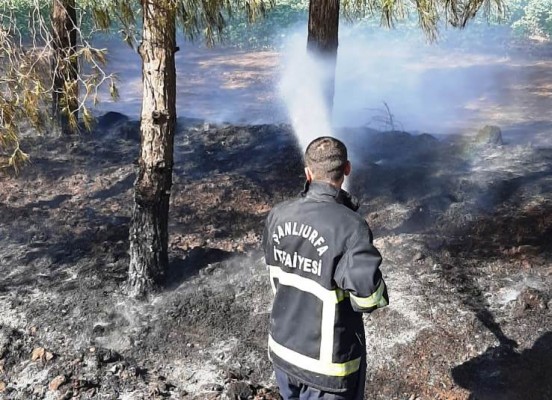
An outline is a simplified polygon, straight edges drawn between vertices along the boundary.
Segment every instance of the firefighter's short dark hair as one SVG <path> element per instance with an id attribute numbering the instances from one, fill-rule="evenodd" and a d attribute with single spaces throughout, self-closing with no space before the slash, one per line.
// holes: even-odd
<path id="1" fill-rule="evenodd" d="M 348 159 L 347 153 L 347 149 L 343 142 L 333 137 L 326 136 L 320 137 L 312 141 L 307 147 L 304 158 L 306 167 L 310 169 L 315 178 L 323 180 L 329 180 L 334 182 L 339 180 L 343 177 Z"/>

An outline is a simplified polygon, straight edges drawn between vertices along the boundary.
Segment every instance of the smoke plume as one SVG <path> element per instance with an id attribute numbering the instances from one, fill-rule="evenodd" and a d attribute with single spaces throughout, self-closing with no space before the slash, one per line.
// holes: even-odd
<path id="1" fill-rule="evenodd" d="M 413 31 L 364 30 L 342 25 L 338 53 L 333 116 L 325 115 L 322 99 L 322 82 L 328 70 L 323 63 L 308 56 L 306 50 L 306 25 L 288 34 L 288 42 L 283 46 L 282 71 L 279 91 L 300 144 L 304 147 L 311 139 L 328 134 L 338 135 L 338 128 L 365 126 L 379 130 L 402 130 L 414 133 L 449 134 L 475 133 L 480 127 L 489 124 L 500 125 L 507 137 L 509 132 L 508 125 L 530 116 L 520 114 L 520 97 L 515 88 L 526 84 L 528 77 L 525 66 L 517 61 L 518 55 L 510 53 L 503 44 L 511 40 L 509 31 L 494 29 L 483 42 L 470 30 L 445 32 L 438 43 L 428 44 L 421 32 Z M 528 101 L 538 106 L 539 100 L 525 92 Z M 519 69 L 517 74 L 512 73 L 512 68 Z"/>
<path id="2" fill-rule="evenodd" d="M 279 91 L 282 99 L 286 106 L 296 136 L 303 151 L 311 141 L 321 136 L 333 136 L 331 117 L 328 113 L 323 96 L 323 83 L 332 71 L 333 67 L 326 64 L 306 51 L 306 38 L 302 35 L 293 35 L 284 55 L 284 69 L 279 86 Z"/>

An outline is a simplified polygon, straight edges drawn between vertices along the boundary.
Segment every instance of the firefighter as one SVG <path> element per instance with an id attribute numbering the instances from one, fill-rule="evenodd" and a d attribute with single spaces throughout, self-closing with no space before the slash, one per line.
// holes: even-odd
<path id="1" fill-rule="evenodd" d="M 387 289 L 380 270 L 381 258 L 379 251 L 374 247 L 372 234 L 366 222 L 356 211 L 359 206 L 358 201 L 341 188 L 345 177 L 352 172 L 345 145 L 333 137 L 321 137 L 310 143 L 304 155 L 306 180 L 305 188 L 299 197 L 276 205 L 267 217 L 262 244 L 270 276 L 270 282 L 275 296 L 270 318 L 269 339 L 269 356 L 273 364 L 280 393 L 284 400 L 293 399 L 308 400 L 312 399 L 357 400 L 363 399 L 366 373 L 366 353 L 364 328 L 362 314 L 388 305 Z"/>

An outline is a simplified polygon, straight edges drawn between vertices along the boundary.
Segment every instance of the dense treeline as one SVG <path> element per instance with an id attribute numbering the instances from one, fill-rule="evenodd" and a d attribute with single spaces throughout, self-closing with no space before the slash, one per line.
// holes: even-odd
<path id="1" fill-rule="evenodd" d="M 309 5 L 308 0 L 276 0 L 272 8 L 265 18 L 252 25 L 248 21 L 246 15 L 236 15 L 228 21 L 221 38 L 224 45 L 257 48 L 277 46 L 281 44 L 282 37 L 281 32 L 305 22 L 307 17 Z M 538 36 L 549 38 L 552 33 L 552 0 L 506 0 L 504 17 L 492 16 L 489 20 L 483 16 L 478 16 L 472 29 L 476 31 L 486 29 L 490 26 L 510 27 L 516 34 L 524 36 Z M 52 3 L 47 0 L 9 0 L 13 8 L 20 17 L 22 31 L 27 31 L 26 18 L 35 3 L 40 3 L 40 8 L 44 16 L 48 15 Z M 381 20 L 379 15 L 367 15 L 360 18 L 355 18 L 357 28 L 365 32 L 370 32 L 380 28 Z M 86 32 L 93 30 L 92 0 L 79 1 L 79 8 L 83 12 L 82 29 Z M 412 8 L 397 25 L 400 29 L 417 30 L 417 18 Z M 111 34 L 116 34 L 120 27 L 115 19 L 111 30 Z M 343 18 L 349 17 L 345 14 Z"/>

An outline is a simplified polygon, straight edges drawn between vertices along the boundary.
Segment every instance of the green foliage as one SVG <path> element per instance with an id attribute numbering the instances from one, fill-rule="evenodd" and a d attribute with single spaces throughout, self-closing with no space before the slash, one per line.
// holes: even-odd
<path id="1" fill-rule="evenodd" d="M 354 21 L 360 34 L 375 34 L 383 27 L 392 27 L 401 26 L 405 34 L 418 32 L 420 27 L 430 40 L 436 39 L 439 33 L 439 29 L 445 25 L 451 25 L 457 27 L 463 27 L 477 15 L 478 19 L 491 20 L 501 20 L 504 14 L 505 8 L 502 0 L 419 0 L 412 2 L 405 0 L 341 0 L 341 6 L 343 17 L 350 22 Z M 300 24 L 304 25 L 308 19 L 308 0 L 297 1 L 287 0 L 278 0 L 267 13 L 265 19 L 254 25 L 248 24 L 245 18 L 238 18 L 228 22 L 223 38 L 225 43 L 242 47 L 277 47 L 287 28 Z"/>
<path id="2" fill-rule="evenodd" d="M 9 15 L 14 18 L 17 24 L 17 29 L 24 38 L 29 39 L 36 33 L 33 28 L 33 24 L 29 24 L 29 21 L 36 20 L 39 15 L 44 22 L 49 19 L 52 7 L 52 0 L 0 0 L 0 9 L 4 14 L 3 16 Z M 76 0 L 76 4 L 80 17 L 79 22 L 81 31 L 88 37 L 94 30 L 94 25 L 92 13 L 95 5 L 99 2 L 108 1 L 106 0 Z"/>
<path id="3" fill-rule="evenodd" d="M 166 2 L 167 7 L 173 7 L 177 23 L 187 38 L 191 40 L 203 40 L 210 46 L 223 39 L 223 30 L 235 19 L 249 23 L 257 21 L 263 17 L 272 5 L 274 0 L 157 0 Z M 126 42 L 132 45 L 139 40 L 142 8 L 137 0 L 96 0 L 92 9 L 96 27 L 107 32 L 119 31 Z"/>
<path id="4" fill-rule="evenodd" d="M 220 40 L 225 45 L 252 48 L 278 47 L 287 28 L 304 23 L 308 20 L 308 0 L 245 1 L 241 0 L 177 0 L 180 6 L 179 17 L 180 25 L 188 38 L 200 41 L 206 40 L 209 46 Z M 454 4 L 460 10 L 472 10 L 468 6 L 473 3 L 479 3 L 485 11 L 498 4 L 495 0 L 434 1 L 425 0 L 414 3 L 403 0 L 342 0 L 343 17 L 351 21 L 361 21 L 362 25 L 377 28 L 385 26 L 407 25 L 417 29 L 421 26 L 431 39 L 436 38 L 438 22 L 452 15 L 446 4 Z M 110 34 L 120 34 L 130 45 L 138 39 L 141 19 L 139 2 L 134 0 L 81 0 L 77 2 L 83 13 L 83 26 L 102 30 Z M 22 4 L 28 4 L 36 0 L 16 0 Z M 128 15 L 133 15 L 135 21 L 129 22 Z M 258 20 L 251 24 L 251 17 Z M 264 18 L 259 18 L 265 10 Z M 462 19 L 455 22 L 460 25 Z"/>
<path id="5" fill-rule="evenodd" d="M 249 21 L 245 5 L 230 8 L 234 10 L 229 14 L 223 11 L 224 31 L 206 29 L 204 21 L 188 12 L 188 18 L 181 18 L 181 25 L 190 37 L 203 41 L 205 34 L 222 40 L 224 44 L 242 47 L 267 47 L 277 45 L 281 36 L 280 31 L 299 23 L 307 23 L 308 0 L 274 0 L 272 7 L 266 7 L 266 17 L 253 24 Z M 393 26 L 400 24 L 415 27 L 422 26 L 431 33 L 437 15 L 427 7 L 440 2 L 424 1 L 417 2 L 424 11 L 419 15 L 416 10 L 416 3 L 396 0 L 341 0 L 344 17 L 352 21 L 360 21 L 365 26 L 378 27 L 382 25 Z M 479 1 L 484 12 L 488 12 L 492 23 L 502 22 L 513 28 L 518 34 L 549 36 L 552 32 L 552 0 L 505 0 L 505 7 L 497 8 L 497 3 L 488 1 Z M 84 32 L 89 33 L 100 28 L 110 34 L 120 34 L 126 42 L 130 42 L 132 37 L 136 37 L 139 26 L 134 26 L 130 31 L 123 15 L 128 14 L 129 4 L 133 15 L 139 24 L 140 9 L 138 1 L 77 0 L 82 15 L 81 28 Z M 28 34 L 27 18 L 38 3 L 43 17 L 47 18 L 52 0 L 3 0 L 3 8 L 8 7 L 17 17 L 18 29 Z M 444 2 L 468 10 L 468 2 Z M 261 7 L 253 7 L 258 18 Z M 127 12 L 122 12 L 121 5 L 126 6 Z M 197 4 L 190 0 L 181 3 Z M 495 12 L 489 12 L 494 4 Z M 456 25 L 464 21 L 458 20 Z"/>
<path id="6" fill-rule="evenodd" d="M 511 2 L 510 9 L 510 22 L 513 29 L 520 34 L 540 36 L 550 38 L 552 31 L 552 0 L 516 0 Z"/>
<path id="7" fill-rule="evenodd" d="M 438 36 L 440 28 L 447 26 L 458 28 L 464 28 L 472 20 L 481 15 L 487 19 L 496 18 L 501 19 L 505 11 L 504 0 L 418 0 L 414 1 L 398 0 L 342 0 L 344 14 L 350 19 L 379 19 L 381 25 L 388 27 L 393 27 L 399 22 L 415 23 L 416 27 L 421 29 L 430 41 L 435 40 Z"/>
<path id="8" fill-rule="evenodd" d="M 90 128 L 93 116 L 87 106 L 88 100 L 97 103 L 99 87 L 104 84 L 111 85 L 111 92 L 116 96 L 115 77 L 104 72 L 105 58 L 105 50 L 93 48 L 88 39 L 88 35 L 78 28 L 80 20 L 76 22 L 78 32 L 76 48 L 70 51 L 56 47 L 50 16 L 50 6 L 53 0 L 4 0 L 0 5 L 0 87 L 0 169 L 11 168 L 17 170 L 30 157 L 20 149 L 20 139 L 22 131 L 31 128 L 38 130 L 48 130 L 56 124 L 51 111 L 54 93 L 58 93 L 59 106 L 69 125 L 74 131 L 78 131 L 79 123 L 76 113 L 80 113 L 85 127 Z M 59 76 L 68 76 L 65 72 L 69 65 L 78 65 L 78 74 L 75 79 L 65 81 L 60 85 L 56 83 Z M 79 17 L 85 15 L 84 10 L 79 10 Z M 76 96 L 80 88 L 80 96 Z"/>
<path id="9" fill-rule="evenodd" d="M 98 88 L 106 83 L 113 98 L 119 97 L 114 76 L 104 73 L 105 50 L 94 48 L 91 44 L 90 36 L 99 31 L 113 32 L 118 30 L 131 46 L 139 39 L 142 4 L 139 0 L 76 0 L 77 20 L 73 22 L 78 31 L 76 48 L 60 49 L 53 35 L 51 17 L 53 0 L 2 0 L 0 9 L 0 168 L 12 167 L 16 169 L 29 158 L 20 148 L 21 130 L 30 126 L 37 129 L 49 128 L 54 121 L 49 113 L 54 93 L 58 94 L 60 107 L 70 126 L 75 130 L 79 128 L 78 113 L 85 127 L 90 128 L 93 120 L 88 104 L 98 102 Z M 204 38 L 210 45 L 222 38 L 223 29 L 234 16 L 252 22 L 263 16 L 272 4 L 272 0 L 148 0 L 158 2 L 167 8 L 169 18 L 174 17 L 189 38 Z M 76 79 L 64 73 L 70 65 L 76 65 L 72 70 L 78 73 Z M 56 81 L 60 76 L 65 80 L 61 86 Z M 161 29 L 166 21 L 158 21 Z"/>
<path id="10" fill-rule="evenodd" d="M 289 28 L 297 24 L 302 24 L 306 22 L 308 18 L 308 0 L 292 2 L 288 0 L 278 0 L 274 4 L 267 12 L 264 18 L 252 24 L 243 13 L 237 13 L 232 20 L 229 21 L 221 37 L 223 44 L 233 46 L 248 48 L 267 48 L 278 46 L 280 42 L 284 37 L 284 32 Z"/>

